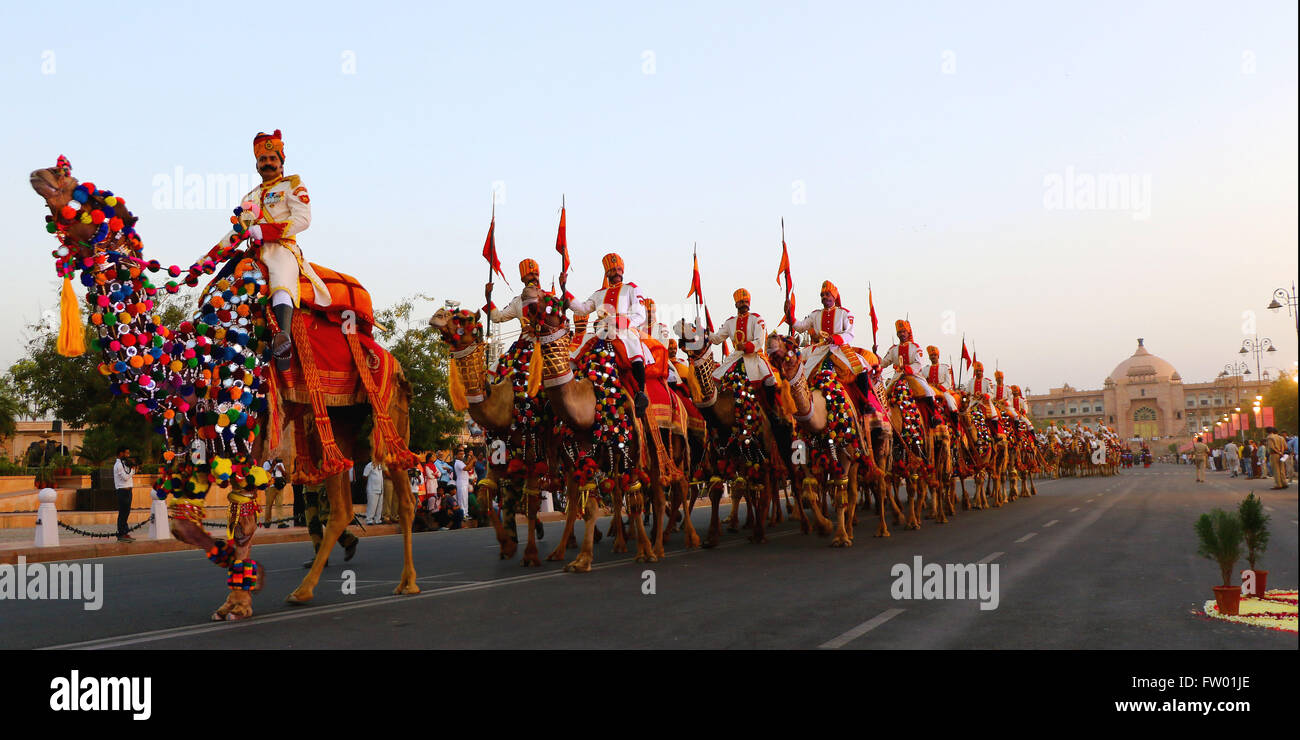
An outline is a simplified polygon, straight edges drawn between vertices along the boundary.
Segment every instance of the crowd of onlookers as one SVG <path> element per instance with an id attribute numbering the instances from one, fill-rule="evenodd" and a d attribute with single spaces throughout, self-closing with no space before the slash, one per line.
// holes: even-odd
<path id="1" fill-rule="evenodd" d="M 1268 428 L 1269 433 L 1263 440 L 1245 439 L 1241 441 L 1233 440 L 1205 453 L 1207 466 L 1210 470 L 1229 472 L 1233 478 L 1241 476 L 1250 479 L 1276 478 L 1274 466 L 1280 466 L 1285 480 L 1294 480 L 1297 476 L 1296 460 L 1300 450 L 1300 438 L 1295 434 L 1282 434 L 1273 428 Z M 1195 462 L 1196 451 L 1182 454 L 1176 460 L 1182 464 L 1190 464 Z"/>

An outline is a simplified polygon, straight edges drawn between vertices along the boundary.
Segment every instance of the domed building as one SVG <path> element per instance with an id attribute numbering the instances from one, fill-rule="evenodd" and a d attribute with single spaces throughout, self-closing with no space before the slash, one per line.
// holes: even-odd
<path id="1" fill-rule="evenodd" d="M 1027 396 L 1033 418 L 1039 426 L 1052 423 L 1072 427 L 1077 423 L 1087 427 L 1105 425 L 1113 428 L 1124 438 L 1149 440 L 1190 438 L 1207 427 L 1213 429 L 1215 422 L 1238 406 L 1249 406 L 1238 401 L 1243 398 L 1251 399 L 1268 386 L 1267 380 L 1249 380 L 1225 374 L 1210 382 L 1184 384 L 1182 377 L 1170 362 L 1150 352 L 1144 345 L 1144 339 L 1138 337 L 1135 352 L 1116 366 L 1104 381 L 1101 390 L 1078 390 L 1066 384 L 1045 394 Z"/>

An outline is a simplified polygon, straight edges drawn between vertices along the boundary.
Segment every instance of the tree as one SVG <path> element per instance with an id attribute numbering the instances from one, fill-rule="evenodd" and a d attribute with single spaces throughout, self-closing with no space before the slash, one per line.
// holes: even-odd
<path id="1" fill-rule="evenodd" d="M 1271 385 L 1264 395 L 1263 406 L 1271 406 L 1274 411 L 1274 424 L 1280 431 L 1293 434 L 1300 431 L 1300 416 L 1298 387 L 1293 375 L 1284 375 Z"/>
<path id="2" fill-rule="evenodd" d="M 375 337 L 400 363 L 412 388 L 410 415 L 410 450 L 429 450 L 440 449 L 450 444 L 452 436 L 462 430 L 466 416 L 452 408 L 448 392 L 449 355 L 432 327 L 411 325 L 416 298 L 429 300 L 421 295 L 404 299 L 392 307 L 377 313 L 376 320 L 384 329 L 376 328 Z"/>
<path id="3" fill-rule="evenodd" d="M 99 353 L 89 350 L 79 357 L 64 357 L 57 352 L 57 328 L 51 320 L 29 325 L 26 355 L 10 367 L 7 378 L 21 402 L 37 417 L 51 416 L 72 425 L 92 428 L 106 427 L 118 444 L 130 445 L 142 459 L 155 459 L 161 451 L 162 439 L 149 425 L 145 417 L 136 412 L 129 397 L 111 394 L 107 377 L 98 371 Z M 165 326 L 176 327 L 191 313 L 196 303 L 193 293 L 183 292 L 160 299 L 157 308 Z M 87 323 L 87 337 L 97 336 L 97 328 Z"/>
<path id="4" fill-rule="evenodd" d="M 10 378 L 6 377 L 0 377 L 0 438 L 13 436 L 16 432 L 17 427 L 16 423 L 19 417 L 27 415 L 27 410 Z"/>

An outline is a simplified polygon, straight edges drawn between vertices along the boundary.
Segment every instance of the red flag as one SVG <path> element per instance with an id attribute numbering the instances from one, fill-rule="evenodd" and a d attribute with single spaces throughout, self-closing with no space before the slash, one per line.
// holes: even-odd
<path id="1" fill-rule="evenodd" d="M 567 274 L 570 267 L 570 259 L 567 247 L 566 222 L 566 217 L 565 208 L 562 204 L 562 209 L 558 229 L 555 249 L 562 257 L 562 274 Z"/>
<path id="2" fill-rule="evenodd" d="M 495 220 L 493 216 L 483 249 L 482 255 L 490 264 L 490 273 L 494 272 L 499 275 L 509 284 L 504 274 L 501 269 L 500 261 L 498 257 L 495 243 L 494 232 Z"/>
<path id="3" fill-rule="evenodd" d="M 877 345 L 876 342 L 876 338 L 878 327 L 878 318 L 874 306 L 873 293 L 869 286 L 869 297 L 870 317 L 872 326 L 873 342 L 873 352 Z"/>
<path id="4" fill-rule="evenodd" d="M 783 237 L 782 244 L 782 257 L 778 268 L 777 283 L 780 287 L 784 276 L 785 283 L 784 287 L 785 295 L 783 306 L 784 314 L 778 326 L 782 323 L 793 325 L 795 310 L 795 299 L 792 293 L 792 277 L 787 245 Z"/>
<path id="5" fill-rule="evenodd" d="M 690 289 L 686 297 L 689 298 L 693 296 L 697 297 L 697 303 L 701 303 L 703 299 L 698 264 L 698 256 L 695 254 L 694 259 L 693 274 Z"/>
<path id="6" fill-rule="evenodd" d="M 976 361 L 977 363 L 977 352 L 976 352 L 972 354 L 972 356 L 971 360 L 972 366 Z"/>
<path id="7" fill-rule="evenodd" d="M 961 352 L 961 360 L 964 361 L 966 368 L 969 369 L 972 363 L 972 358 L 968 350 L 963 337 Z"/>
<path id="8" fill-rule="evenodd" d="M 1274 407 L 1263 407 L 1261 412 L 1262 420 L 1262 427 L 1274 426 Z"/>

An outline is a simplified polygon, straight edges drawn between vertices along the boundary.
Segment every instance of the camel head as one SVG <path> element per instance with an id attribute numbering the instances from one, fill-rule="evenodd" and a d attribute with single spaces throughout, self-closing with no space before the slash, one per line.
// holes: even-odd
<path id="1" fill-rule="evenodd" d="M 773 333 L 767 334 L 766 350 L 769 357 L 784 378 L 793 378 L 797 376 L 802 361 L 798 344 L 794 338 Z"/>
<path id="2" fill-rule="evenodd" d="M 71 165 L 65 157 L 60 156 L 56 166 L 31 171 L 29 182 L 34 191 L 44 200 L 51 214 L 46 217 L 47 230 L 57 235 L 71 254 L 61 252 L 60 257 L 88 257 L 97 250 L 110 250 L 139 255 L 141 245 L 133 227 L 138 219 L 126 209 L 124 201 L 109 191 L 97 188 L 93 183 L 81 183 L 71 175 Z"/>
<path id="3" fill-rule="evenodd" d="M 560 331 L 568 329 L 568 320 L 565 314 L 565 307 L 563 299 L 551 292 L 538 289 L 530 296 L 526 288 L 524 293 L 525 309 L 525 318 L 538 328 L 538 334 L 547 335 Z"/>
<path id="4" fill-rule="evenodd" d="M 709 351 L 711 346 L 708 341 L 707 332 L 695 324 L 680 318 L 674 325 L 673 330 L 679 340 L 678 344 L 690 360 L 694 361 Z"/>
<path id="5" fill-rule="evenodd" d="M 463 350 L 483 341 L 483 331 L 478 312 L 464 309 L 455 309 L 441 308 L 429 319 L 429 325 L 439 331 L 441 340 L 453 351 Z"/>

